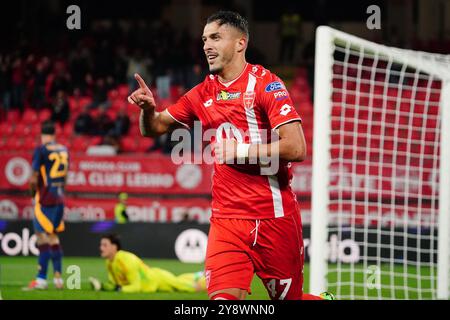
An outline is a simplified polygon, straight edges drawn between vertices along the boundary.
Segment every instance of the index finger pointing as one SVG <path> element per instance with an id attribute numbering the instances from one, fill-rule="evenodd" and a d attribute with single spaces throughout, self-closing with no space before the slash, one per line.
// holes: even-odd
<path id="1" fill-rule="evenodd" d="M 148 88 L 145 82 L 139 74 L 135 73 L 135 78 L 139 84 L 140 87 L 144 89 Z"/>

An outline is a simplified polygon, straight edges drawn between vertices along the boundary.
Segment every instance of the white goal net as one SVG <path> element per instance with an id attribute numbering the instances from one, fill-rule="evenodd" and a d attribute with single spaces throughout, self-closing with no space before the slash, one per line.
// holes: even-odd
<path id="1" fill-rule="evenodd" d="M 310 287 L 312 294 L 327 290 L 336 294 L 339 299 L 449 299 L 450 230 L 450 56 L 392 48 L 367 41 L 327 27 L 319 27 L 316 34 L 316 47 L 314 105 L 313 163 Z M 353 248 L 351 253 L 344 254 L 345 260 L 336 253 Z"/>

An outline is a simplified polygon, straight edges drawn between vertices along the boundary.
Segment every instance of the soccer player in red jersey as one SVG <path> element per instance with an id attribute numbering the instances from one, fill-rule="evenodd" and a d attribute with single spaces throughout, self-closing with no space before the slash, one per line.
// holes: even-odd
<path id="1" fill-rule="evenodd" d="M 271 299 L 307 299 L 315 297 L 303 293 L 303 278 L 304 250 L 300 212 L 296 197 L 290 186 L 291 179 L 290 162 L 304 160 L 306 156 L 306 145 L 300 118 L 281 79 L 260 65 L 254 65 L 246 62 L 245 55 L 249 38 L 247 21 L 235 12 L 221 11 L 209 17 L 203 31 L 202 39 L 210 73 L 205 80 L 181 97 L 178 102 L 161 112 L 155 112 L 156 105 L 152 93 L 139 75 L 134 75 L 140 86 L 127 99 L 141 108 L 140 129 L 143 136 L 158 136 L 179 126 L 192 127 L 197 119 L 204 129 L 214 129 L 216 133 L 212 148 L 215 158 L 212 193 L 212 213 L 205 267 L 209 299 L 244 299 L 249 291 L 254 272 L 262 279 Z"/>

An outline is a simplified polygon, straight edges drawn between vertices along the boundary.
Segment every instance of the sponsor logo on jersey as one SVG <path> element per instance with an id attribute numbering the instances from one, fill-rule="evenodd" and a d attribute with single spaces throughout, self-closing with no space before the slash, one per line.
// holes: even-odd
<path id="1" fill-rule="evenodd" d="M 288 95 L 287 91 L 283 90 L 282 91 L 278 91 L 273 94 L 276 101 L 277 100 L 282 100 L 288 97 Z"/>
<path id="2" fill-rule="evenodd" d="M 229 92 L 222 90 L 221 90 L 219 94 L 217 96 L 217 101 L 223 100 L 225 101 L 238 99 L 241 95 L 241 92 Z"/>
<path id="3" fill-rule="evenodd" d="M 283 90 L 285 89 L 284 85 L 280 82 L 279 81 L 275 81 L 268 84 L 265 89 L 265 92 L 271 92 L 279 90 Z"/>

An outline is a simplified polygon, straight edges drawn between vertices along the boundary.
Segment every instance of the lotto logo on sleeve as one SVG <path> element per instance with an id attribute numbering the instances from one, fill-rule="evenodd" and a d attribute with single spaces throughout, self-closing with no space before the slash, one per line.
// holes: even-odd
<path id="1" fill-rule="evenodd" d="M 280 114 L 284 116 L 286 116 L 292 109 L 291 105 L 285 104 L 281 107 L 280 112 Z"/>
<path id="2" fill-rule="evenodd" d="M 271 92 L 279 90 L 281 90 L 285 89 L 284 85 L 280 82 L 279 81 L 275 81 L 275 82 L 270 83 L 266 86 L 265 91 L 266 92 Z"/>

